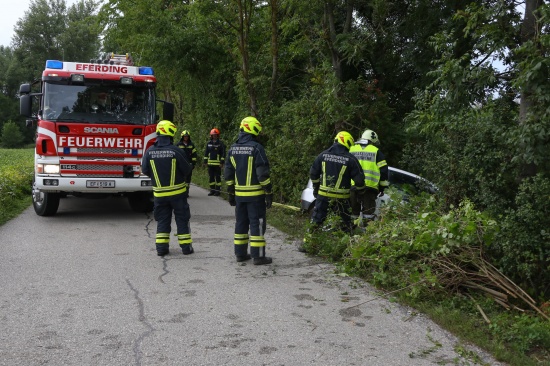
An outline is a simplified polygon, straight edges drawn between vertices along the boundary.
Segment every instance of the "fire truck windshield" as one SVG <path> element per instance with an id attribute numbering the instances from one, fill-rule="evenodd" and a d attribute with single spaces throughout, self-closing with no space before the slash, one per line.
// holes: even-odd
<path id="1" fill-rule="evenodd" d="M 47 82 L 44 85 L 42 106 L 39 114 L 43 120 L 89 123 L 105 123 L 112 124 L 117 123 L 143 125 L 153 124 L 155 120 L 155 103 L 154 90 L 150 88 L 131 85 L 110 84 L 84 85 L 70 85 Z"/>

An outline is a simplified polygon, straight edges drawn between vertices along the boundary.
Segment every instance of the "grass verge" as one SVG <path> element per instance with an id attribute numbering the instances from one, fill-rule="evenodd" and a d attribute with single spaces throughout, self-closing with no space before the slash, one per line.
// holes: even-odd
<path id="1" fill-rule="evenodd" d="M 31 192 L 33 173 L 34 148 L 27 149 L 0 149 L 0 185 L 0 225 L 2 225 L 11 219 L 17 216 L 32 203 Z"/>

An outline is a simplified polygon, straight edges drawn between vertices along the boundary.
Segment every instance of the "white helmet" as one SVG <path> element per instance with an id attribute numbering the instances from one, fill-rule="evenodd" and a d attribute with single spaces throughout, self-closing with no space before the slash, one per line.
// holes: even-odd
<path id="1" fill-rule="evenodd" d="M 364 131 L 361 137 L 361 139 L 365 140 L 369 140 L 371 143 L 376 144 L 379 142 L 377 134 L 373 131 L 369 129 Z"/>

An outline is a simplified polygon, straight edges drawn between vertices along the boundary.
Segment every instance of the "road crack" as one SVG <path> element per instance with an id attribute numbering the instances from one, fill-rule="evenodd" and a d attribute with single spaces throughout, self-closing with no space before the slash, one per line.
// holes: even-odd
<path id="1" fill-rule="evenodd" d="M 147 320 L 145 313 L 144 305 L 142 300 L 139 295 L 139 292 L 132 284 L 127 278 L 126 280 L 127 284 L 134 294 L 134 298 L 135 298 L 138 304 L 139 316 L 139 321 L 148 329 L 139 335 L 140 336 L 134 341 L 133 348 L 135 363 L 137 366 L 141 365 L 142 358 L 142 354 L 141 347 L 143 340 L 150 335 L 155 330 L 151 324 Z"/>

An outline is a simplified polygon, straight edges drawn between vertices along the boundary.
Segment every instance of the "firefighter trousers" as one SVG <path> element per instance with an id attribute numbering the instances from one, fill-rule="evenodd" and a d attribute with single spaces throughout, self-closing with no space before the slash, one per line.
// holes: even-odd
<path id="1" fill-rule="evenodd" d="M 221 191 L 221 167 L 218 165 L 214 166 L 212 165 L 208 165 L 209 183 L 209 187 L 212 193 L 213 192 L 220 193 Z"/>
<path id="2" fill-rule="evenodd" d="M 154 217 L 157 222 L 156 245 L 158 250 L 164 250 L 169 247 L 171 228 L 172 214 L 173 212 L 177 228 L 177 234 L 178 242 L 183 251 L 190 250 L 190 245 L 192 242 L 190 231 L 190 209 L 185 193 L 173 196 L 161 197 L 155 197 L 154 202 Z"/>
<path id="3" fill-rule="evenodd" d="M 265 199 L 250 202 L 236 202 L 235 211 L 236 219 L 234 239 L 234 245 L 235 255 L 238 257 L 246 256 L 248 251 L 248 245 L 250 242 L 250 254 L 252 258 L 265 257 L 265 247 L 266 245 L 264 236 L 266 229 L 266 208 Z"/>
<path id="4" fill-rule="evenodd" d="M 351 224 L 351 211 L 349 199 L 341 199 L 329 198 L 318 195 L 315 204 L 314 210 L 311 218 L 312 223 L 318 226 L 322 225 L 326 219 L 330 211 L 334 212 L 340 216 L 342 220 L 342 229 L 347 232 L 351 232 L 352 227 Z"/>

